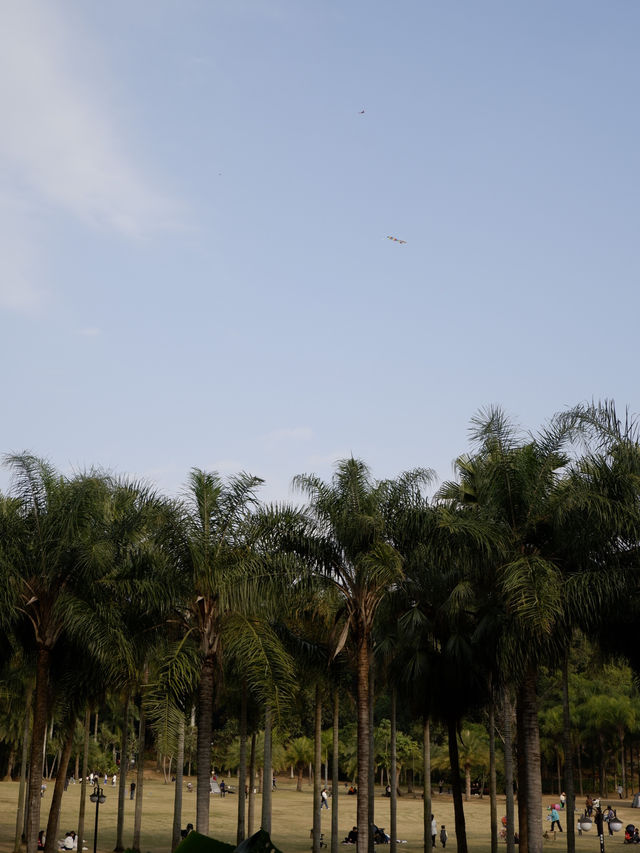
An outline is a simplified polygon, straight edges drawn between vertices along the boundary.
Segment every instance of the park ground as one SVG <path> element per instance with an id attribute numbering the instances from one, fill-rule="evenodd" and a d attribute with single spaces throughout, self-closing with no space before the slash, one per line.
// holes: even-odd
<path id="1" fill-rule="evenodd" d="M 282 776 L 273 795 L 272 840 L 285 853 L 309 853 L 312 821 L 312 791 L 306 781 L 302 792 L 295 791 L 295 780 Z M 141 850 L 145 853 L 169 853 L 173 807 L 173 784 L 165 784 L 160 776 L 150 773 L 145 782 Z M 398 835 L 404 842 L 399 849 L 410 853 L 419 853 L 423 850 L 422 833 L 423 820 L 421 796 L 405 795 L 398 799 Z M 469 853 L 490 853 L 489 797 L 475 798 L 465 804 Z M 226 842 L 235 843 L 237 799 L 232 793 L 224 798 L 212 794 L 210 824 L 210 835 Z M 0 853 L 12 853 L 18 792 L 18 782 L 1 782 L 0 787 Z M 100 808 L 97 850 L 101 853 L 111 853 L 115 845 L 117 789 L 110 784 L 105 787 L 106 801 Z M 449 836 L 446 850 L 456 852 L 452 797 L 433 793 L 433 807 L 438 826 L 445 823 Z M 80 785 L 71 785 L 63 797 L 60 825 L 60 836 L 77 825 Z M 339 831 L 341 840 L 355 823 L 356 798 L 341 790 L 339 798 Z M 632 809 L 630 800 L 611 801 L 623 823 L 640 823 L 640 809 Z M 598 837 L 594 829 L 575 839 L 577 853 L 599 853 Z M 389 800 L 383 797 L 381 788 L 376 795 L 375 823 L 389 830 Z M 195 792 L 187 792 L 185 779 L 182 826 L 195 821 Z M 93 851 L 94 806 L 88 803 L 84 843 L 89 853 Z M 134 804 L 126 795 L 125 846 L 131 843 L 133 824 Z M 545 841 L 545 851 L 562 853 L 566 848 L 565 835 L 559 833 Z M 605 839 L 605 849 L 623 847 L 624 831 Z M 322 810 L 322 829 L 326 840 L 330 839 L 331 811 Z M 43 802 L 43 827 L 45 826 L 53 783 L 49 783 Z M 499 801 L 499 819 L 504 813 L 504 796 Z M 262 799 L 258 794 L 256 801 L 258 823 Z M 566 830 L 566 814 L 561 814 L 562 824 Z M 227 782 L 235 786 L 237 780 L 232 776 Z M 443 850 L 438 840 L 438 853 Z M 344 850 L 354 849 L 345 845 Z"/>

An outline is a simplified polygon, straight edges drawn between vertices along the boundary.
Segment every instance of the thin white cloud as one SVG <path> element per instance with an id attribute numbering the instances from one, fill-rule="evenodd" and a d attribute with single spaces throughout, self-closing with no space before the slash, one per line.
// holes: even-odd
<path id="1" fill-rule="evenodd" d="M 203 470 L 214 472 L 214 471 L 224 476 L 232 474 L 236 474 L 241 471 L 245 470 L 246 466 L 239 460 L 232 458 L 224 458 L 216 461 L 205 467 Z"/>
<path id="2" fill-rule="evenodd" d="M 308 457 L 307 461 L 310 467 L 325 467 L 330 466 L 332 467 L 340 460 L 348 458 L 352 455 L 351 451 L 342 450 L 324 454 L 315 454 Z"/>
<path id="3" fill-rule="evenodd" d="M 34 284 L 38 277 L 39 257 L 36 240 L 23 206 L 4 194 L 0 196 L 0 308 L 25 313 L 31 313 L 38 308 L 43 300 L 43 291 Z"/>
<path id="4" fill-rule="evenodd" d="M 310 441 L 313 437 L 313 431 L 310 427 L 304 426 L 296 427 L 282 428 L 271 431 L 265 437 L 268 443 L 292 442 L 291 441 L 299 442 Z"/>
<path id="5" fill-rule="evenodd" d="M 128 154 L 124 139 L 105 97 L 96 74 L 93 80 L 86 45 L 92 38 L 62 18 L 63 4 L 33 0 L 9 0 L 3 6 L 3 24 L 0 30 L 0 106 L 3 117 L 3 130 L 0 136 L 0 156 L 11 165 L 15 178 L 34 193 L 36 202 L 45 202 L 82 220 L 105 227 L 127 236 L 138 237 L 179 224 L 175 205 L 162 193 L 157 191 Z"/>

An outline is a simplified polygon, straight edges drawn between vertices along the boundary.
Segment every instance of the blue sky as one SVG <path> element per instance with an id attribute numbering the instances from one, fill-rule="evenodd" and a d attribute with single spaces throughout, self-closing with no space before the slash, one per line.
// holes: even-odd
<path id="1" fill-rule="evenodd" d="M 0 37 L 0 335 L 5 370 L 0 451 L 32 450 L 66 472 L 94 465 L 148 479 L 175 494 L 192 466 L 229 473 L 244 469 L 265 478 L 264 498 L 288 499 L 291 476 L 307 471 L 329 476 L 335 459 L 351 454 L 365 459 L 380 478 L 417 466 L 431 467 L 446 480 L 454 457 L 467 449 L 468 421 L 479 408 L 497 402 L 531 430 L 569 404 L 613 397 L 620 409 L 640 410 L 637 380 L 639 229 L 638 3 L 541 0 L 535 3 L 410 0 L 374 4 L 360 0 L 112 0 L 8 0 Z"/>

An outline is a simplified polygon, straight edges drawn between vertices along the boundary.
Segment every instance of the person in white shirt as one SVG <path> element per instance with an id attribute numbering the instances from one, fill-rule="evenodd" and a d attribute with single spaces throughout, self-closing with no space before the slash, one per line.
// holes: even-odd
<path id="1" fill-rule="evenodd" d="M 76 833 L 73 831 L 67 833 L 63 841 L 63 850 L 72 850 L 77 849 L 77 842 Z"/>

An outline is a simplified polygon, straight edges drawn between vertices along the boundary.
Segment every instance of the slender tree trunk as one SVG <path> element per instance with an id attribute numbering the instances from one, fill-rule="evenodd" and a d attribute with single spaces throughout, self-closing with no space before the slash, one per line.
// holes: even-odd
<path id="1" fill-rule="evenodd" d="M 621 764 L 621 783 L 623 790 L 625 798 L 627 793 L 626 772 L 625 761 L 624 736 L 624 731 L 621 731 L 619 736 L 620 738 Z"/>
<path id="2" fill-rule="evenodd" d="M 599 793 L 601 798 L 606 798 L 606 756 L 605 741 L 602 732 L 599 732 L 600 756 L 600 778 Z"/>
<path id="3" fill-rule="evenodd" d="M 47 751 L 47 729 L 45 728 L 44 736 L 44 740 L 42 749 L 43 755 L 43 780 L 48 778 L 49 774 L 48 774 Z"/>
<path id="4" fill-rule="evenodd" d="M 515 829 L 514 779 L 512 722 L 513 712 L 508 689 L 505 685 L 502 692 L 503 714 L 504 749 L 505 798 L 507 825 L 507 853 L 514 853 L 515 849 L 514 839 Z"/>
<path id="5" fill-rule="evenodd" d="M 84 829 L 86 805 L 86 796 L 87 786 L 86 779 L 88 772 L 88 762 L 90 735 L 90 720 L 91 716 L 90 707 L 87 705 L 85 713 L 84 728 L 83 754 L 82 759 L 82 771 L 81 776 L 78 780 L 81 786 L 80 791 L 80 798 L 77 835 L 78 839 L 78 845 L 80 848 L 84 837 Z"/>
<path id="6" fill-rule="evenodd" d="M 390 750 L 391 754 L 390 759 L 391 766 L 390 771 L 391 778 L 390 783 L 391 787 L 390 798 L 390 853 L 396 853 L 397 849 L 397 737 L 397 691 L 394 685 L 391 694 L 391 717 Z"/>
<path id="7" fill-rule="evenodd" d="M 524 756 L 527 787 L 526 796 L 527 830 L 528 853 L 542 853 L 543 842 L 541 777 L 540 772 L 540 749 L 538 715 L 538 707 L 536 691 L 536 681 L 537 673 L 535 667 L 531 666 L 525 676 L 521 691 L 523 736 L 521 741 L 525 747 Z"/>
<path id="8" fill-rule="evenodd" d="M 7 761 L 6 773 L 2 781 L 12 781 L 15 759 L 16 752 L 15 745 L 11 743 L 9 750 Z"/>
<path id="9" fill-rule="evenodd" d="M 246 837 L 245 825 L 246 797 L 247 757 L 247 685 L 245 679 L 242 686 L 239 728 L 240 744 L 240 749 L 238 779 L 238 803 L 237 820 L 236 845 L 239 845 Z"/>
<path id="10" fill-rule="evenodd" d="M 174 802 L 172 835 L 171 850 L 174 851 L 181 841 L 181 830 L 182 816 L 184 767 L 185 749 L 185 718 L 184 713 L 180 713 L 177 746 L 176 771 L 176 777 L 174 795 Z"/>
<path id="11" fill-rule="evenodd" d="M 333 701 L 333 735 L 332 768 L 332 793 L 331 836 L 331 853 L 338 853 L 339 839 L 338 812 L 339 772 L 339 713 L 340 707 L 339 692 L 337 687 L 334 692 Z"/>
<path id="12" fill-rule="evenodd" d="M 518 698 L 516 702 L 516 743 L 518 811 L 519 835 L 520 842 L 519 847 L 519 853 L 529 853 L 528 848 L 527 790 L 526 757 L 526 746 L 524 740 L 524 726 L 522 712 L 522 704 L 519 690 Z"/>
<path id="13" fill-rule="evenodd" d="M 54 853 L 57 849 L 57 842 L 61 804 L 68 764 L 71 755 L 75 725 L 75 718 L 68 722 L 63 748 L 61 752 L 59 765 L 53 792 L 46 831 L 45 853 Z"/>
<path id="14" fill-rule="evenodd" d="M 375 809 L 375 781 L 374 726 L 375 691 L 374 678 L 375 680 L 374 664 L 374 658 L 370 645 L 369 652 L 369 701 L 368 705 L 369 727 L 369 766 L 367 783 L 368 799 L 368 827 L 369 831 L 368 842 L 369 853 L 374 853 L 374 834 L 373 829 Z"/>
<path id="15" fill-rule="evenodd" d="M 358 774 L 357 787 L 357 853 L 369 853 L 369 799 L 368 786 L 370 759 L 369 704 L 369 648 L 368 637 L 362 632 L 357 641 L 357 770 Z"/>
<path id="16" fill-rule="evenodd" d="M 43 779 L 43 751 L 46 733 L 48 682 L 50 651 L 46 648 L 39 648 L 37 656 L 33 725 L 29 771 L 26 837 L 27 851 L 33 851 L 37 849 L 37 841 L 40 823 L 41 799 L 41 786 Z"/>
<path id="17" fill-rule="evenodd" d="M 316 683 L 315 692 L 314 742 L 314 763 L 313 786 L 313 829 L 312 833 L 313 837 L 312 847 L 313 853 L 319 853 L 320 849 L 321 821 L 321 796 L 322 774 L 322 706 L 320 694 L 320 685 Z"/>
<path id="18" fill-rule="evenodd" d="M 209 835 L 210 807 L 211 740 L 213 723 L 214 682 L 215 659 L 213 654 L 209 654 L 204 660 L 198 694 L 197 765 L 196 806 L 196 830 L 203 835 Z"/>
<path id="19" fill-rule="evenodd" d="M 146 726 L 146 715 L 143 698 L 140 702 L 138 739 L 138 746 L 137 750 L 138 756 L 136 779 L 134 818 L 134 825 L 132 843 L 132 849 L 135 851 L 140 851 L 141 828 L 143 803 L 144 775 L 144 753 Z M 182 736 L 182 748 L 184 751 L 184 725 L 181 726 Z M 147 679 L 147 674 L 145 671 L 145 683 Z M 178 783 L 176 778 L 176 791 L 178 787 Z"/>
<path id="20" fill-rule="evenodd" d="M 96 710 L 94 725 L 94 742 L 97 743 L 98 733 L 99 712 L 97 711 Z"/>
<path id="21" fill-rule="evenodd" d="M 130 697 L 128 691 L 127 693 L 124 706 L 120 754 L 120 767 L 117 806 L 116 845 L 114 849 L 114 853 L 121 853 L 124 849 L 124 827 L 125 801 L 127 770 L 129 762 L 128 745 L 128 732 Z"/>
<path id="22" fill-rule="evenodd" d="M 423 822 L 424 849 L 424 853 L 431 853 L 433 845 L 431 828 L 432 816 L 431 775 L 430 723 L 430 718 L 426 715 L 423 719 Z"/>
<path id="23" fill-rule="evenodd" d="M 255 818 L 254 820 L 255 810 L 255 776 L 256 754 L 256 733 L 253 731 L 251 738 L 250 758 L 249 767 L 249 789 L 248 812 L 248 836 L 250 837 L 254 834 Z"/>
<path id="24" fill-rule="evenodd" d="M 564 771 L 564 788 L 566 796 L 566 813 L 567 817 L 566 824 L 567 853 L 575 853 L 575 821 L 573 817 L 575 812 L 575 788 L 573 766 L 573 754 L 571 732 L 569 685 L 568 669 L 569 665 L 568 659 L 570 654 L 566 651 L 562 665 L 562 691 L 563 725 Z"/>
<path id="25" fill-rule="evenodd" d="M 61 752 L 59 748 L 52 762 L 51 768 L 49 772 L 49 778 L 52 778 L 58 774 L 58 770 L 55 768 L 59 768 L 61 757 Z"/>
<path id="26" fill-rule="evenodd" d="M 489 707 L 489 718 L 488 722 L 489 732 L 489 755 L 490 761 L 489 776 L 490 798 L 491 843 L 491 853 L 497 853 L 498 849 L 498 829 L 497 800 L 497 783 L 496 760 L 495 727 L 495 697 L 492 689 Z"/>
<path id="27" fill-rule="evenodd" d="M 25 712 L 22 741 L 20 778 L 18 796 L 18 806 L 16 820 L 16 828 L 14 840 L 14 853 L 20 853 L 22 846 L 25 811 L 25 795 L 27 788 L 27 772 L 30 741 L 33 689 L 31 684 L 27 691 Z"/>
<path id="28" fill-rule="evenodd" d="M 261 828 L 271 835 L 271 815 L 272 793 L 272 780 L 273 776 L 272 767 L 272 710 L 270 704 L 266 703 L 265 712 L 264 751 L 263 774 L 262 811 Z"/>
<path id="29" fill-rule="evenodd" d="M 582 745 L 579 743 L 577 747 L 578 776 L 579 778 L 579 789 L 580 797 L 584 796 L 583 778 L 582 769 Z"/>
<path id="30" fill-rule="evenodd" d="M 454 808 L 454 819 L 458 853 L 467 853 L 467 848 L 466 829 L 462 796 L 459 755 L 457 739 L 457 720 L 453 717 L 449 717 L 447 721 L 448 729 L 448 740 L 450 764 L 452 775 L 452 792 Z"/>

